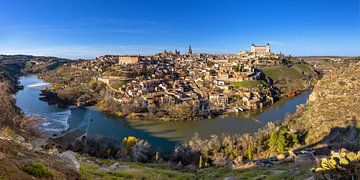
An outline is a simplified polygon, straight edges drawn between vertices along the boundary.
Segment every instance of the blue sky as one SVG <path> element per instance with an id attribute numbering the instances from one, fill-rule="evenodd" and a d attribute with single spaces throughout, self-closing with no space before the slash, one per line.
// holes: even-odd
<path id="1" fill-rule="evenodd" d="M 1 7 L 0 14 L 0 54 L 21 54 L 50 55 L 71 58 L 91 58 L 105 54 L 152 54 L 164 50 L 172 50 L 176 48 L 184 52 L 190 43 L 195 52 L 218 53 L 236 53 L 240 50 L 248 50 L 251 43 L 260 44 L 270 43 L 274 52 L 280 52 L 293 55 L 360 55 L 360 7 L 359 0 L 229 0 L 122 0 L 0 0 Z"/>

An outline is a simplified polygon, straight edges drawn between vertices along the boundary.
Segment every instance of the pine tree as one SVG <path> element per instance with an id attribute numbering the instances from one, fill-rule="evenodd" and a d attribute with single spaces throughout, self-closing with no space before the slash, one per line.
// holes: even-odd
<path id="1" fill-rule="evenodd" d="M 286 139 L 283 133 L 282 133 L 278 136 L 277 141 L 277 146 L 276 148 L 277 152 L 282 153 L 286 152 L 285 151 L 287 146 Z"/>
<path id="2" fill-rule="evenodd" d="M 277 145 L 278 135 L 276 131 L 273 131 L 270 136 L 269 144 L 268 145 L 270 150 L 273 151 L 277 150 Z"/>

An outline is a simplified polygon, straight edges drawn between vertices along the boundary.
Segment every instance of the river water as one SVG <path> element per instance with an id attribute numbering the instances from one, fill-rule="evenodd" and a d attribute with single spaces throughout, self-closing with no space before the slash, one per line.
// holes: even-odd
<path id="1" fill-rule="evenodd" d="M 213 134 L 218 134 L 249 133 L 254 132 L 265 125 L 269 122 L 280 121 L 289 113 L 295 112 L 297 105 L 306 103 L 310 93 L 310 90 L 292 98 L 284 98 L 277 102 L 272 107 L 264 108 L 259 110 L 225 115 L 194 122 L 171 122 L 149 121 L 136 121 L 110 116 L 99 111 L 94 107 L 82 108 L 72 107 L 63 109 L 54 105 L 50 105 L 46 102 L 39 100 L 41 90 L 51 85 L 40 79 L 35 75 L 20 77 L 20 85 L 24 86 L 24 89 L 17 92 L 16 97 L 17 106 L 21 108 L 26 115 L 35 115 L 44 119 L 40 128 L 44 135 L 50 136 L 54 134 L 58 134 L 66 130 L 76 128 L 86 130 L 89 134 L 106 136 L 120 140 L 126 136 L 134 136 L 148 141 L 157 151 L 170 152 L 176 144 L 181 143 L 192 137 L 197 132 L 201 138 L 207 138 Z"/>

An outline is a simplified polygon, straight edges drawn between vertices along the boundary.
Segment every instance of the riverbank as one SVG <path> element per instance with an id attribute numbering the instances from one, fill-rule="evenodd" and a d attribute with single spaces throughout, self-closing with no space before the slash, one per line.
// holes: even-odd
<path id="1" fill-rule="evenodd" d="M 161 154 L 158 162 L 159 154 L 155 151 L 147 155 L 149 162 L 164 166 L 165 170 L 159 170 L 160 177 L 177 177 L 222 178 L 231 176 L 242 177 L 259 177 L 251 173 L 277 177 L 305 177 L 320 177 L 310 171 L 310 167 L 316 167 L 313 157 L 319 158 L 331 151 L 346 147 L 354 148 L 359 135 L 358 127 L 350 123 L 358 120 L 357 114 L 351 112 L 357 112 L 358 105 L 349 107 L 351 100 L 345 94 L 357 94 L 357 72 L 359 65 L 345 71 L 341 70 L 328 77 L 319 85 L 309 108 L 294 114 L 286 123 L 272 131 L 268 131 L 258 146 L 258 139 L 257 134 L 265 135 L 262 130 L 250 135 L 239 134 L 232 136 L 223 136 L 219 147 L 215 135 L 208 139 L 198 139 L 194 138 L 175 151 L 175 156 L 167 159 Z M 53 159 L 64 153 L 53 153 L 55 148 L 53 149 L 41 140 L 29 140 L 27 136 L 25 142 L 20 143 L 24 149 L 9 143 L 11 139 L 1 140 L 0 159 L 10 163 L 2 164 L 0 178 L 8 173 L 17 171 L 26 178 L 31 176 L 24 174 L 22 168 L 28 166 L 35 161 L 44 163 L 43 167 L 55 173 L 56 177 L 64 177 L 64 168 L 59 165 L 70 159 L 57 159 L 59 164 L 47 163 Z M 131 173 L 138 172 L 140 177 L 151 177 L 155 174 L 148 172 L 161 168 L 156 165 L 148 164 L 125 163 L 122 161 L 136 161 L 144 159 L 137 159 L 143 152 L 140 147 L 149 148 L 140 138 L 136 138 L 136 146 L 131 146 L 132 151 L 129 159 L 121 157 L 114 161 L 101 159 L 71 152 L 65 152 L 66 156 L 72 154 L 73 162 L 80 163 L 79 173 L 81 177 L 106 177 L 110 174 L 120 177 L 137 178 Z M 311 115 L 311 123 L 321 123 L 322 115 L 316 112 L 313 107 L 320 107 L 325 111 L 332 108 L 330 102 L 338 102 L 337 106 L 344 106 L 341 111 L 343 117 L 352 117 L 346 121 L 340 121 L 345 125 L 350 124 L 348 128 L 337 129 L 337 123 L 326 123 L 324 130 L 330 134 L 319 144 L 305 144 L 301 146 L 295 146 L 295 150 L 290 148 L 296 144 L 295 138 L 301 143 L 302 135 L 306 135 L 314 141 L 313 134 L 307 135 L 306 129 L 297 129 L 301 123 L 308 123 L 309 119 L 308 115 Z M 106 122 L 99 118 L 102 114 L 98 111 L 94 114 L 87 112 L 73 118 L 85 117 L 90 122 L 99 121 L 93 124 L 93 129 L 97 130 Z M 24 86 L 23 91 L 36 89 L 29 94 L 29 104 L 34 106 L 34 98 L 50 107 L 55 107 L 39 100 L 40 86 Z M 98 153 L 103 156 L 107 153 L 112 154 L 104 145 L 104 141 L 100 138 L 96 139 L 89 138 L 84 141 L 85 145 L 89 143 L 101 149 Z M 30 142 L 41 146 L 40 151 L 47 154 L 43 156 L 35 156 L 36 152 L 32 144 L 30 150 L 26 150 Z M 120 123 L 113 118 L 111 123 L 104 127 L 105 132 L 119 130 L 106 128 Z M 127 121 L 122 121 L 122 125 L 140 129 L 148 125 L 125 124 Z M 319 96 L 323 90 L 333 95 L 327 97 Z M 332 114 L 325 114 L 333 122 L 337 121 Z M 224 119 L 219 119 L 220 124 L 212 123 L 212 127 L 224 124 Z M 15 162 L 19 165 L 12 170 L 7 169 Z M 71 177 L 79 177 L 75 169 L 69 169 L 75 173 Z M 351 166 L 343 166 L 351 169 L 357 163 L 350 162 Z M 286 144 L 274 144 L 274 140 L 284 143 L 283 138 Z M 83 121 L 77 125 L 81 126 L 88 121 Z M 281 145 L 285 148 L 270 148 Z M 288 129 L 290 124 L 296 131 Z M 208 154 L 209 150 L 213 152 L 217 152 L 216 157 L 214 153 Z M 267 120 L 273 116 L 264 115 Z M 206 131 L 211 126 L 203 126 Z M 24 141 L 19 136 L 16 141 Z M 355 177 L 356 173 L 346 174 Z M 160 134 L 169 133 L 162 130 Z M 336 78 L 341 74 L 341 80 Z M 127 146 L 123 140 L 123 147 Z M 186 169 L 187 173 L 180 173 Z M 326 171 L 326 175 L 333 171 Z M 13 136 L 17 133 L 8 133 Z M 82 108 L 76 108 L 75 110 L 82 110 Z M 292 144 L 287 144 L 289 139 Z M 77 146 L 86 148 L 89 146 Z M 93 156 L 97 154 L 87 153 Z M 217 163 L 225 163 L 219 166 Z M 235 170 L 241 167 L 241 171 Z M 344 87 L 345 84 L 351 88 Z M 262 153 L 257 155 L 251 153 Z M 350 169 L 348 172 L 355 172 Z M 67 122 L 72 122 L 71 118 Z M 159 122 L 162 126 L 164 122 Z M 309 129 L 314 133 L 314 129 Z M 347 93 L 338 93 L 343 91 Z M 183 129 L 192 129 L 187 127 Z"/>
<path id="2" fill-rule="evenodd" d="M 97 135 L 114 138 L 118 141 L 127 136 L 134 136 L 139 138 L 148 140 L 152 145 L 156 151 L 171 152 L 176 144 L 186 142 L 197 132 L 201 138 L 206 138 L 213 134 L 218 134 L 251 133 L 256 131 L 261 128 L 269 122 L 280 121 L 285 118 L 286 114 L 295 112 L 297 105 L 305 103 L 310 93 L 309 91 L 292 98 L 284 98 L 275 103 L 273 106 L 261 109 L 239 113 L 232 113 L 222 116 L 190 122 L 174 121 L 169 122 L 161 121 L 151 121 L 131 120 L 108 115 L 101 112 L 96 108 L 60 108 L 55 105 L 50 105 L 46 102 L 39 100 L 41 89 L 49 86 L 33 86 L 46 83 L 33 75 L 20 78 L 20 82 L 25 88 L 16 95 L 18 106 L 29 115 L 31 114 L 36 115 L 49 120 L 41 127 L 50 137 L 54 134 L 58 135 L 64 130 L 77 128 L 84 131 L 90 135 Z M 59 131 L 51 131 L 55 129 Z"/>
<path id="3" fill-rule="evenodd" d="M 84 82 L 75 79 L 76 83 L 79 81 L 83 83 L 71 84 L 62 84 L 54 83 L 58 80 L 50 80 L 42 75 L 39 77 L 52 83 L 53 87 L 42 90 L 43 100 L 47 101 L 51 104 L 57 104 L 63 108 L 72 105 L 83 107 L 95 105 L 103 112 L 118 117 L 124 117 L 135 120 L 152 120 L 175 121 L 191 121 L 202 120 L 208 118 L 212 118 L 233 112 L 235 107 L 244 111 L 251 111 L 268 107 L 280 99 L 280 97 L 284 98 L 284 96 L 275 94 L 269 95 L 276 91 L 270 90 L 260 90 L 265 88 L 262 87 L 256 91 L 253 88 L 251 93 L 260 98 L 259 102 L 252 100 L 248 100 L 248 104 L 254 103 L 257 104 L 249 108 L 244 108 L 241 98 L 237 98 L 239 95 L 232 97 L 231 104 L 224 104 L 225 107 L 221 109 L 204 109 L 204 111 L 197 111 L 195 106 L 206 103 L 205 101 L 193 106 L 182 105 L 170 106 L 163 105 L 166 110 L 150 110 L 133 107 L 133 110 L 128 110 L 129 106 L 119 104 L 115 101 L 111 91 L 102 84 L 92 80 Z M 300 89 L 286 95 L 286 97 L 290 97 L 295 96 L 305 91 L 305 89 Z M 310 85 L 306 88 L 309 89 Z M 246 90 L 247 93 L 250 90 Z"/>

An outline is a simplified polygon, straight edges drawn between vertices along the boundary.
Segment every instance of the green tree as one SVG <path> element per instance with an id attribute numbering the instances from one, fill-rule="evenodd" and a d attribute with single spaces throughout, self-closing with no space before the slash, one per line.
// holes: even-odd
<path id="1" fill-rule="evenodd" d="M 276 148 L 277 152 L 282 153 L 284 153 L 286 149 L 287 145 L 286 140 L 286 135 L 285 137 L 284 133 L 283 133 L 279 134 L 279 135 L 277 139 L 277 146 Z"/>
<path id="2" fill-rule="evenodd" d="M 277 145 L 278 135 L 276 131 L 273 131 L 270 136 L 269 144 L 268 145 L 270 150 L 273 151 L 277 150 Z"/>
<path id="3" fill-rule="evenodd" d="M 289 133 L 285 136 L 287 136 L 287 144 L 289 147 L 293 147 L 298 145 L 299 143 L 298 138 L 296 133 Z"/>

